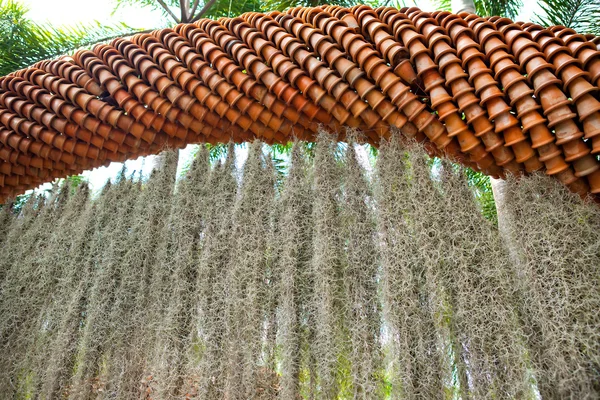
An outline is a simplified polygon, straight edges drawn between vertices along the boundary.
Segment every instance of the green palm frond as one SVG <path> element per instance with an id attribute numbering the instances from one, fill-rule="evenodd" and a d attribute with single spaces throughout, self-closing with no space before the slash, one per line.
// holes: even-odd
<path id="1" fill-rule="evenodd" d="M 293 144 L 294 143 L 290 141 L 285 144 L 275 144 L 271 145 L 271 147 L 274 157 L 279 155 L 287 157 L 289 157 L 291 154 Z"/>
<path id="2" fill-rule="evenodd" d="M 322 5 L 327 3 L 321 0 L 266 0 L 264 4 L 264 9 L 283 11 L 289 8 L 296 7 L 313 7 Z M 339 0 L 334 3 L 328 3 L 344 7 L 349 7 L 362 4 L 365 4 L 373 6 L 386 5 L 392 5 L 401 4 L 396 0 L 390 0 L 381 2 L 376 0 Z"/>
<path id="3" fill-rule="evenodd" d="M 600 37 L 600 3 L 596 0 L 539 0 L 540 7 L 544 13 L 535 14 L 535 21 L 541 25 L 545 26 L 560 25 L 571 28 L 581 33 L 589 33 Z"/>
<path id="4" fill-rule="evenodd" d="M 203 17 L 217 18 L 222 17 L 234 17 L 247 12 L 255 12 L 264 11 L 262 8 L 262 2 L 259 0 L 216 0 Z"/>
<path id="5" fill-rule="evenodd" d="M 417 0 L 382 0 L 384 1 L 373 3 L 374 2 L 369 3 L 371 6 L 376 7 L 382 6 L 387 7 L 391 6 L 392 7 L 396 7 L 394 8 L 401 9 L 407 7 L 419 7 Z"/>
<path id="6" fill-rule="evenodd" d="M 38 24 L 28 19 L 26 15 L 28 10 L 24 5 L 12 0 L 0 0 L 0 76 L 31 65 L 41 60 L 52 58 L 71 52 L 77 48 L 84 47 L 97 43 L 110 40 L 116 37 L 129 35 L 138 32 L 125 24 L 117 24 L 110 27 L 97 22 L 90 24 L 78 24 L 67 27 L 56 27 L 49 24 Z"/>
<path id="7" fill-rule="evenodd" d="M 219 160 L 223 160 L 226 158 L 228 150 L 228 145 L 224 143 L 220 143 L 212 145 L 213 144 L 205 144 L 205 145 L 209 152 L 209 158 L 212 164 Z"/>

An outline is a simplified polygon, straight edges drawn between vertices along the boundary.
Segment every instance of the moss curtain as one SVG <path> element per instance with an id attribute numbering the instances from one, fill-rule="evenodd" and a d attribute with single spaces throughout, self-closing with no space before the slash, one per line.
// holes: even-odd
<path id="1" fill-rule="evenodd" d="M 213 164 L 202 147 L 184 178 L 176 183 L 171 152 L 147 181 L 123 173 L 93 200 L 85 184 L 73 191 L 66 185 L 49 198 L 32 196 L 17 216 L 4 206 L 0 214 L 0 391 L 2 398 L 81 399 L 529 399 L 596 399 L 600 394 L 600 213 L 597 206 L 585 203 L 548 178 L 536 176 L 508 183 L 503 235 L 481 215 L 461 168 L 446 162 L 432 163 L 421 149 L 393 138 L 381 147 L 374 170 L 365 170 L 364 153 L 356 144 L 341 146 L 322 133 L 317 144 L 294 143 L 287 172 L 278 171 L 260 142 L 251 143 L 247 161 L 239 168 L 231 146 L 225 159 Z"/>

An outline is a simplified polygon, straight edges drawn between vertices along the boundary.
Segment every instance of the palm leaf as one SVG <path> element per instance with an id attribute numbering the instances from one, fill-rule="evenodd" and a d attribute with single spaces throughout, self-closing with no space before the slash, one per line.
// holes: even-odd
<path id="1" fill-rule="evenodd" d="M 600 36 L 600 5 L 597 0 L 538 0 L 543 13 L 535 14 L 535 21 L 541 25 L 546 26 L 561 25 L 575 30 L 581 33 L 587 33 Z"/>
<path id="2" fill-rule="evenodd" d="M 56 27 L 49 24 L 38 24 L 28 19 L 26 15 L 28 9 L 21 4 L 12 0 L 6 1 L 0 0 L 0 76 L 28 66 L 42 60 L 56 57 L 73 51 L 78 48 L 90 46 L 96 43 L 110 40 L 116 37 L 132 35 L 138 31 L 124 24 L 119 24 L 107 26 L 97 22 L 89 24 L 79 24 L 67 27 Z"/>

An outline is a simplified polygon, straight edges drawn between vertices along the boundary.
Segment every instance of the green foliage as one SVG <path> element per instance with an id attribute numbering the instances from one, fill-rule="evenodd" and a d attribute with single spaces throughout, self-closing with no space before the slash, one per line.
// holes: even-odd
<path id="1" fill-rule="evenodd" d="M 203 17 L 213 18 L 226 17 L 232 17 L 240 15 L 246 12 L 254 12 L 263 11 L 263 3 L 259 0 L 240 0 L 236 1 L 230 0 L 216 0 L 205 15 Z"/>
<path id="2" fill-rule="evenodd" d="M 221 143 L 213 145 L 209 144 L 205 144 L 209 152 L 209 158 L 211 162 L 212 163 L 213 163 L 217 161 L 226 157 L 228 149 L 228 145 Z"/>
<path id="3" fill-rule="evenodd" d="M 166 19 L 177 23 L 194 22 L 201 18 L 213 18 L 235 16 L 251 11 L 261 11 L 261 2 L 258 0 L 241 0 L 237 1 L 229 0 L 210 0 L 201 2 L 198 0 L 116 0 L 115 10 L 124 5 L 134 5 L 140 7 L 147 7 L 161 12 Z"/>
<path id="4" fill-rule="evenodd" d="M 436 0 L 434 3 L 435 8 L 438 10 L 451 12 L 452 10 L 451 0 Z"/>
<path id="5" fill-rule="evenodd" d="M 31 196 L 34 192 L 32 191 L 18 196 L 17 195 L 12 205 L 12 211 L 15 215 L 20 213 L 24 206 L 29 200 Z"/>
<path id="6" fill-rule="evenodd" d="M 318 6 L 323 4 L 325 2 L 318 0 L 266 0 L 264 4 L 264 10 L 277 10 L 282 11 L 292 7 L 313 7 Z M 370 0 L 365 1 L 355 0 L 339 0 L 333 4 L 344 7 L 350 7 L 356 5 L 363 4 L 367 4 L 373 6 L 377 6 L 380 4 L 378 1 Z"/>
<path id="7" fill-rule="evenodd" d="M 285 144 L 274 144 L 271 146 L 273 153 L 274 157 L 275 156 L 279 154 L 280 155 L 290 156 L 292 150 L 293 142 L 290 141 Z"/>
<path id="8" fill-rule="evenodd" d="M 100 42 L 109 40 L 115 37 L 130 35 L 135 30 L 125 24 L 119 24 L 112 26 L 107 26 L 97 22 L 88 25 L 80 24 L 59 27 L 48 24 L 38 24 L 27 18 L 28 8 L 19 2 L 12 0 L 0 0 L 0 76 L 31 65 L 41 60 L 52 58 L 71 52 L 76 48 L 88 46 Z"/>
<path id="9" fill-rule="evenodd" d="M 394 7 L 400 9 L 406 7 L 413 7 L 417 6 L 418 7 L 416 0 L 386 0 L 380 5 L 385 6 L 389 6 Z"/>
<path id="10" fill-rule="evenodd" d="M 194 22 L 201 18 L 209 18 L 232 17 L 248 12 L 254 12 L 278 10 L 282 11 L 289 8 L 301 6 L 312 7 L 323 4 L 323 1 L 313 0 L 268 0 L 264 1 L 256 0 L 241 0 L 237 1 L 229 0 L 210 0 L 201 2 L 198 0 L 116 0 L 115 10 L 124 5 L 134 5 L 140 7 L 147 7 L 161 12 L 165 18 L 176 23 L 187 22 Z M 335 4 L 342 6 L 352 6 L 360 4 L 368 4 L 374 6 L 383 5 L 376 0 L 370 0 L 365 2 L 357 0 L 341 0 Z M 405 4 L 388 0 L 384 5 L 395 5 L 400 7 Z"/>
<path id="11" fill-rule="evenodd" d="M 263 150 L 270 154 L 272 161 L 274 167 L 277 174 L 277 184 L 282 183 L 282 179 L 286 176 L 288 172 L 292 148 L 293 142 L 288 142 L 285 144 L 274 144 L 270 146 L 264 146 Z"/>
<path id="12" fill-rule="evenodd" d="M 78 187 L 83 183 L 87 183 L 87 178 L 81 175 L 73 175 L 75 176 L 70 176 L 66 178 L 70 192 L 71 195 L 74 195 Z"/>
<path id="13" fill-rule="evenodd" d="M 600 5 L 597 0 L 539 0 L 538 4 L 543 11 L 543 14 L 535 14 L 535 21 L 543 26 L 562 25 L 574 29 L 580 33 L 588 33 L 596 35 L 600 35 Z"/>
<path id="14" fill-rule="evenodd" d="M 476 12 L 479 15 L 484 17 L 493 16 L 498 16 L 507 17 L 513 19 L 517 16 L 523 4 L 521 0 L 474 0 Z M 452 11 L 451 6 L 451 0 L 438 0 L 434 2 L 436 8 L 440 10 Z"/>
<path id="15" fill-rule="evenodd" d="M 296 7 L 300 6 L 313 7 L 323 4 L 323 1 L 313 0 L 267 0 L 264 2 L 257 0 L 242 0 L 238 1 L 228 0 L 212 0 L 201 2 L 198 0 L 117 0 L 115 10 L 122 5 L 133 5 L 151 8 L 162 13 L 164 17 L 177 23 L 184 22 L 192 22 L 196 21 L 200 18 L 209 18 L 230 17 L 249 12 L 278 10 L 282 11 L 291 7 Z M 365 3 L 357 0 L 341 0 L 335 4 L 342 6 L 352 6 Z M 366 3 L 375 6 L 381 5 L 376 1 L 367 1 Z M 390 1 L 385 4 L 391 4 Z"/>
<path id="16" fill-rule="evenodd" d="M 469 168 L 465 168 L 465 173 L 469 186 L 474 190 L 475 196 L 481 208 L 482 213 L 484 217 L 495 224 L 497 224 L 497 211 L 491 184 L 490 177 L 480 172 L 477 172 Z"/>

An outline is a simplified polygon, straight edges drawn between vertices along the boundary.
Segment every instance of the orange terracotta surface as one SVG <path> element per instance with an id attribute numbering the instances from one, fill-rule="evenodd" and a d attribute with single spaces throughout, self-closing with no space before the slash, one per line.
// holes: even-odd
<path id="1" fill-rule="evenodd" d="M 200 21 L 121 39 L 54 60 L 42 62 L 0 78 L 0 201 L 46 182 L 107 164 L 156 153 L 166 146 L 180 148 L 192 143 L 244 142 L 259 139 L 267 143 L 285 143 L 292 139 L 313 140 L 321 127 L 344 140 L 348 127 L 364 131 L 366 140 L 375 146 L 396 127 L 406 136 L 423 142 L 431 155 L 445 156 L 495 177 L 544 171 L 581 195 L 600 195 L 600 97 L 600 55 L 596 39 L 563 27 L 544 28 L 530 23 L 516 23 L 505 18 L 439 12 L 428 13 L 415 8 L 372 8 L 363 5 L 350 8 L 331 6 L 293 8 L 285 12 L 249 13 L 233 18 Z"/>

